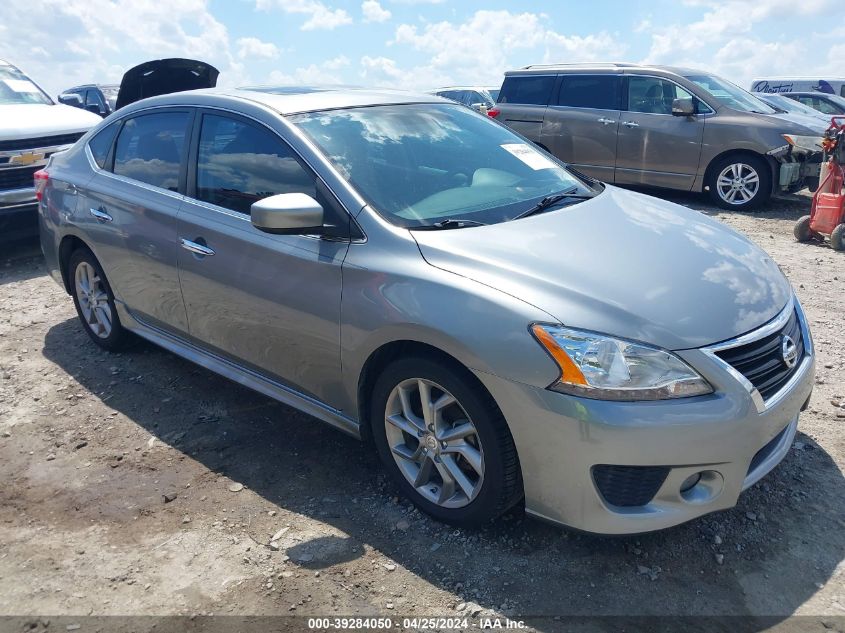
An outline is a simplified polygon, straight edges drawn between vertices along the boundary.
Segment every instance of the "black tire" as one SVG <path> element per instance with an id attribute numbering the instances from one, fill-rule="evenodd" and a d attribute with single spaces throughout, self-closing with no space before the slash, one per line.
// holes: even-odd
<path id="1" fill-rule="evenodd" d="M 113 293 L 101 265 L 91 251 L 86 248 L 79 248 L 70 255 L 67 272 L 71 293 L 78 316 L 83 328 L 93 342 L 105 350 L 114 352 L 126 349 L 132 342 L 131 334 L 121 325 L 115 305 Z M 87 265 L 95 270 L 107 302 L 111 317 L 111 329 L 107 336 L 101 336 L 87 320 L 81 307 L 77 285 L 77 269 L 83 264 Z"/>
<path id="2" fill-rule="evenodd" d="M 723 157 L 714 162 L 709 168 L 707 180 L 708 194 L 713 202 L 722 208 L 739 211 L 746 211 L 758 207 L 770 198 L 772 191 L 772 182 L 771 169 L 764 159 L 748 154 L 732 154 Z M 759 182 L 755 193 L 749 200 L 738 203 L 733 203 L 724 198 L 720 194 L 717 181 L 724 170 L 735 164 L 744 165 L 756 172 Z M 742 175 L 751 174 L 744 169 Z"/>
<path id="3" fill-rule="evenodd" d="M 523 496 L 520 465 L 513 440 L 503 415 L 493 399 L 471 373 L 461 367 L 434 357 L 419 356 L 399 359 L 388 364 L 374 385 L 369 407 L 372 436 L 382 463 L 404 495 L 423 511 L 439 521 L 462 527 L 477 527 L 501 515 L 518 502 Z M 462 507 L 448 508 L 426 499 L 404 476 L 392 454 L 387 438 L 385 418 L 389 397 L 394 388 L 404 381 L 416 378 L 434 382 L 453 395 L 475 426 L 483 451 L 484 472 L 480 490 L 472 501 Z"/>
<path id="4" fill-rule="evenodd" d="M 830 238 L 830 243 L 832 248 L 837 251 L 845 251 L 845 222 L 836 226 L 832 232 Z"/>
<path id="5" fill-rule="evenodd" d="M 817 234 L 811 230 L 810 225 L 811 217 L 808 215 L 800 217 L 794 226 L 793 232 L 795 239 L 799 242 L 807 242 L 817 237 Z"/>

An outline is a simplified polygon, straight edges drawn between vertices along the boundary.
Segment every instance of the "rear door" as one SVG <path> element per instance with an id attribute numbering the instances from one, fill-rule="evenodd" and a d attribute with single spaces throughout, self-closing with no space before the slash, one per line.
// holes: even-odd
<path id="1" fill-rule="evenodd" d="M 617 151 L 617 135 L 621 102 L 620 76 L 616 74 L 565 74 L 560 77 L 553 99 L 545 112 L 539 141 L 553 154 L 586 174 L 607 182 L 613 182 Z"/>
<path id="2" fill-rule="evenodd" d="M 540 142 L 541 130 L 545 113 L 556 79 L 556 75 L 525 74 L 527 75 L 506 75 L 499 97 L 499 107 L 500 113 L 498 120 L 534 142 Z"/>
<path id="3" fill-rule="evenodd" d="M 185 163 L 193 111 L 185 108 L 159 108 L 128 117 L 104 128 L 88 145 L 99 169 L 88 183 L 80 189 L 80 222 L 91 241 L 116 295 L 136 317 L 149 324 L 174 333 L 187 333 L 187 321 L 178 277 L 176 216 L 184 198 Z"/>
<path id="4" fill-rule="evenodd" d="M 709 108 L 676 83 L 664 78 L 638 75 L 625 76 L 626 90 L 626 106 L 619 125 L 615 182 L 621 184 L 637 184 L 686 190 L 692 189 L 699 165 L 704 127 Z M 675 98 L 692 99 L 697 103 L 697 115 L 689 117 L 672 115 L 672 103 Z"/>
<path id="5" fill-rule="evenodd" d="M 177 249 L 181 282 L 192 337 L 196 344 L 327 403 L 340 382 L 340 327 L 341 265 L 349 246 L 349 239 L 330 239 L 313 235 L 277 235 L 259 231 L 250 222 L 251 203 L 274 194 L 302 192 L 318 200 L 332 225 L 349 224 L 349 216 L 293 150 L 276 132 L 257 122 L 228 113 L 204 110 L 192 145 L 188 183 L 188 199 L 179 215 L 178 232 L 182 247 Z"/>

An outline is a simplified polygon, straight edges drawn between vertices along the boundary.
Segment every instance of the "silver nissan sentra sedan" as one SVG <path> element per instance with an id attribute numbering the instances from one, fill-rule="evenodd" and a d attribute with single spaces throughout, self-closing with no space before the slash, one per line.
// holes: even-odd
<path id="1" fill-rule="evenodd" d="M 773 469 L 788 451 L 813 385 L 814 353 L 806 318 L 787 280 L 766 253 L 736 232 L 698 212 L 588 179 L 493 120 L 438 97 L 385 90 L 259 88 L 184 92 L 143 100 L 115 112 L 37 175 L 42 246 L 51 275 L 72 297 L 87 335 L 106 350 L 118 350 L 136 334 L 196 363 L 369 441 L 404 494 L 428 514 L 455 525 L 480 525 L 522 502 L 532 516 L 598 533 L 633 533 L 665 528 L 736 504 L 739 494 Z"/>

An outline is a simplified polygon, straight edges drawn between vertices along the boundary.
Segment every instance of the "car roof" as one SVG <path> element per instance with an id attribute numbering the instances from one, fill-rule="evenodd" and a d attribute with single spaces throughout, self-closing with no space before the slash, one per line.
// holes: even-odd
<path id="1" fill-rule="evenodd" d="M 211 105 L 238 100 L 248 101 L 261 104 L 283 115 L 314 111 L 381 105 L 420 103 L 449 103 L 448 100 L 429 94 L 381 88 L 363 88 L 343 86 L 255 86 L 240 88 L 224 88 L 220 87 L 179 92 L 145 99 L 136 103 L 148 107 L 156 105 Z"/>
<path id="2" fill-rule="evenodd" d="M 590 72 L 602 73 L 647 72 L 660 73 L 671 75 L 684 76 L 690 74 L 701 74 L 706 72 L 697 69 L 662 65 L 647 65 L 619 62 L 597 62 L 593 63 L 574 63 L 536 64 L 505 72 L 505 75 L 541 74 L 554 73 L 577 73 Z"/>

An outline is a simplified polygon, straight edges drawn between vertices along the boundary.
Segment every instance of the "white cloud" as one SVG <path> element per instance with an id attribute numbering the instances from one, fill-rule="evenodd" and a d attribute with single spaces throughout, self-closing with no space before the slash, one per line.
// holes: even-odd
<path id="1" fill-rule="evenodd" d="M 517 14 L 506 11 L 479 10 L 462 23 L 445 21 L 418 26 L 413 24 L 400 24 L 389 46 L 408 46 L 417 51 L 430 55 L 429 63 L 391 74 L 387 71 L 397 69 L 383 63 L 376 64 L 371 60 L 387 58 L 369 58 L 370 67 L 362 65 L 362 76 L 386 82 L 398 78 L 404 87 L 429 88 L 449 83 L 460 83 L 480 85 L 497 85 L 501 83 L 503 71 L 515 66 L 514 59 L 520 57 L 529 62 L 567 62 L 622 58 L 627 46 L 613 35 L 604 32 L 583 36 L 561 34 L 546 27 L 547 16 L 526 12 Z"/>
<path id="2" fill-rule="evenodd" d="M 343 9 L 334 9 L 317 0 L 256 0 L 256 9 L 263 10 L 278 9 L 290 14 L 302 14 L 310 17 L 299 28 L 304 31 L 315 30 L 332 30 L 340 26 L 353 23 L 352 17 Z"/>
<path id="3" fill-rule="evenodd" d="M 271 71 L 268 80 L 269 84 L 286 85 L 305 85 L 338 84 L 345 83 L 339 71 L 350 65 L 350 60 L 344 54 L 319 63 L 297 68 L 291 73 L 286 73 L 279 71 Z"/>
<path id="4" fill-rule="evenodd" d="M 391 16 L 391 12 L 383 8 L 377 0 L 365 0 L 361 5 L 362 14 L 364 18 L 364 22 L 383 22 L 389 20 Z"/>
<path id="5" fill-rule="evenodd" d="M 242 59 L 250 57 L 254 58 L 273 59 L 279 57 L 280 51 L 276 45 L 272 43 L 263 41 L 254 37 L 242 37 L 237 40 L 238 50 L 238 57 Z"/>
<path id="6" fill-rule="evenodd" d="M 75 84 L 95 82 L 117 82 L 128 67 L 147 60 L 170 56 L 194 58 L 209 62 L 221 71 L 221 81 L 239 82 L 243 76 L 243 66 L 233 57 L 227 28 L 212 15 L 205 0 L 186 0 L 170 3 L 164 11 L 160 2 L 156 0 L 42 0 L 36 3 L 0 2 L 0 25 L 15 25 L 0 30 L 0 56 L 20 66 L 53 95 Z M 115 59 L 127 60 L 131 63 L 117 63 Z"/>
<path id="7" fill-rule="evenodd" d="M 686 24 L 673 24 L 657 26 L 650 22 L 641 23 L 638 30 L 651 35 L 651 46 L 643 62 L 696 67 L 723 75 L 744 87 L 748 86 L 752 77 L 765 74 L 805 74 L 820 66 L 822 58 L 810 43 L 799 37 L 788 37 L 767 41 L 757 35 L 760 24 L 770 20 L 780 21 L 787 16 L 791 21 L 800 17 L 820 15 L 835 5 L 835 0 L 768 0 L 761 2 L 754 0 L 729 0 L 725 2 L 715 2 L 711 0 L 686 0 L 684 4 L 693 8 L 699 7 L 705 10 L 699 19 Z"/>

